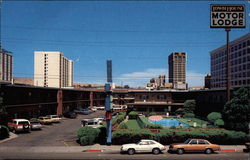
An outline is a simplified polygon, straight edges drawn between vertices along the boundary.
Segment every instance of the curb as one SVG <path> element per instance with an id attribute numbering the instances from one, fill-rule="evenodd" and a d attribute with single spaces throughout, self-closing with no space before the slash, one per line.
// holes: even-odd
<path id="1" fill-rule="evenodd" d="M 218 152 L 236 152 L 238 150 L 234 149 L 222 149 Z"/>
<path id="2" fill-rule="evenodd" d="M 84 150 L 81 152 L 87 152 L 92 153 L 103 152 L 103 150 L 95 150 L 87 149 L 89 150 Z"/>

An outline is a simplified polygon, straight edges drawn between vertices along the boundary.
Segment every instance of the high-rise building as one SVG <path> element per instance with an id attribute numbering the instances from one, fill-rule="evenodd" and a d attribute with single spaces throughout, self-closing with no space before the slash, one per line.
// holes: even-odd
<path id="1" fill-rule="evenodd" d="M 184 52 L 174 52 L 168 56 L 169 72 L 169 83 L 172 83 L 175 89 L 185 89 L 187 88 L 186 81 L 186 53 Z"/>
<path id="2" fill-rule="evenodd" d="M 11 82 L 12 78 L 13 68 L 13 60 L 12 53 L 4 49 L 3 50 L 0 46 L 0 81 Z"/>
<path id="3" fill-rule="evenodd" d="M 34 85 L 36 86 L 51 87 L 55 87 L 59 88 L 64 87 L 72 87 L 73 85 L 73 61 L 68 59 L 64 57 L 62 52 L 54 51 L 56 52 L 46 51 L 35 51 L 34 54 Z"/>
<path id="4" fill-rule="evenodd" d="M 231 86 L 232 88 L 245 86 L 249 86 L 250 84 L 250 33 L 247 34 L 229 43 L 230 49 L 229 56 L 230 54 L 230 73 L 229 73 L 231 81 Z M 224 45 L 210 52 L 211 64 L 211 88 L 214 89 L 224 89 L 226 88 L 227 80 L 227 53 L 226 49 L 227 49 L 226 45 Z"/>

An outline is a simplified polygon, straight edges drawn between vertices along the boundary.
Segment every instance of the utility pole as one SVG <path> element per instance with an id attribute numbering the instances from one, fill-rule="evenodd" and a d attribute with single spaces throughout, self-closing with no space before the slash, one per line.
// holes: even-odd
<path id="1" fill-rule="evenodd" d="M 112 108 L 113 104 L 112 87 L 112 62 L 111 60 L 107 60 L 107 83 L 105 85 L 105 90 L 106 94 L 105 103 L 106 116 L 107 132 L 107 142 L 106 140 L 107 145 L 111 145 L 112 143 Z"/>
<path id="2" fill-rule="evenodd" d="M 227 41 L 227 45 L 226 43 L 227 47 L 227 69 L 226 73 L 227 72 L 226 76 L 227 82 L 227 87 L 226 85 L 227 91 L 227 101 L 230 101 L 231 97 L 230 95 L 231 81 L 231 76 L 230 71 L 231 73 L 230 69 L 231 71 L 230 60 L 230 50 L 229 46 L 230 48 L 229 43 L 229 32 L 232 30 L 229 28 L 225 28 L 227 39 L 226 37 Z"/>

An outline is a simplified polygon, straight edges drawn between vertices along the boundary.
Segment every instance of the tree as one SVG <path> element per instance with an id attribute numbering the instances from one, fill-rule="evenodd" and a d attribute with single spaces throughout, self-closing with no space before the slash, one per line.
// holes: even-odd
<path id="1" fill-rule="evenodd" d="M 208 114 L 207 118 L 210 122 L 214 124 L 216 120 L 218 120 L 222 118 L 222 117 L 221 113 L 217 112 L 210 112 L 212 113 Z"/>
<path id="2" fill-rule="evenodd" d="M 194 111 L 196 107 L 196 103 L 195 100 L 186 100 L 184 103 L 184 109 L 187 110 L 191 111 L 192 113 Z"/>
<path id="3" fill-rule="evenodd" d="M 129 85 L 124 85 L 125 90 L 126 89 L 129 89 L 130 88 Z"/>
<path id="4" fill-rule="evenodd" d="M 250 121 L 250 89 L 249 87 L 247 88 L 242 87 L 234 92 L 233 98 L 228 102 L 226 104 L 224 107 L 223 111 L 223 115 L 222 115 L 225 122 L 225 126 L 226 128 L 240 131 L 248 132 L 248 125 Z"/>

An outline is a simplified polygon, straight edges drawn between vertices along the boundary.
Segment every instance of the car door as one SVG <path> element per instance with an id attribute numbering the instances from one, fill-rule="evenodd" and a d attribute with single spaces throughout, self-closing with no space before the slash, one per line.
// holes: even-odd
<path id="1" fill-rule="evenodd" d="M 197 140 L 191 140 L 188 145 L 183 149 L 188 152 L 192 152 L 196 151 L 197 145 Z"/>
<path id="2" fill-rule="evenodd" d="M 201 152 L 206 151 L 204 150 L 208 147 L 208 143 L 204 140 L 198 140 L 197 150 L 199 151 L 203 151 Z"/>
<path id="3" fill-rule="evenodd" d="M 149 150 L 149 143 L 144 141 L 142 143 L 141 141 L 138 145 L 138 146 L 136 150 L 139 152 L 148 152 Z"/>

